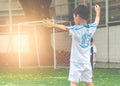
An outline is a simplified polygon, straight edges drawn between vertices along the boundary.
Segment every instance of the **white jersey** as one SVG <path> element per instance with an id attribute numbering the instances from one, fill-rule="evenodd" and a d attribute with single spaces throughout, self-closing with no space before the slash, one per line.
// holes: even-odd
<path id="1" fill-rule="evenodd" d="M 96 31 L 97 25 L 96 23 L 92 23 L 85 26 L 86 25 L 76 25 L 68 27 L 70 35 L 72 36 L 72 40 L 71 51 L 71 55 L 70 60 L 71 62 L 82 63 L 90 63 L 90 41 L 93 36 L 94 32 Z"/>

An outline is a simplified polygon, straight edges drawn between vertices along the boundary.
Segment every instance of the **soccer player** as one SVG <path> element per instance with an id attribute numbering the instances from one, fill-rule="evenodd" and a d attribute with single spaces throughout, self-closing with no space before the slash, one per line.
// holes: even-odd
<path id="1" fill-rule="evenodd" d="M 90 60 L 92 68 L 93 73 L 94 71 L 94 70 L 96 62 L 96 55 L 97 49 L 94 43 L 93 39 L 92 37 L 90 42 L 91 46 L 91 50 L 90 48 L 91 55 L 90 56 Z"/>
<path id="2" fill-rule="evenodd" d="M 75 25 L 73 26 L 67 26 L 58 24 L 54 24 L 52 23 L 48 20 L 44 21 L 43 25 L 46 27 L 60 29 L 64 30 L 69 31 L 70 34 L 72 38 L 71 52 L 70 63 L 69 77 L 68 79 L 71 83 L 70 82 L 70 86 L 78 86 L 79 82 L 81 81 L 85 82 L 86 86 L 94 86 L 93 82 L 92 81 L 92 70 L 90 60 L 90 41 L 94 34 L 94 32 L 95 32 L 100 20 L 100 7 L 99 5 L 95 5 L 95 9 L 96 15 L 94 22 L 90 24 L 87 23 L 88 17 L 89 19 L 90 12 L 87 6 L 83 5 L 79 5 L 78 7 L 73 10 L 73 14 L 74 20 Z"/>

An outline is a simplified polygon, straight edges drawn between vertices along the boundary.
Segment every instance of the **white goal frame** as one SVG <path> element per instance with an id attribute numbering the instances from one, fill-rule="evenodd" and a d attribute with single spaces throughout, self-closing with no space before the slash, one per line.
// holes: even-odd
<path id="1" fill-rule="evenodd" d="M 20 35 L 21 29 L 21 25 L 26 24 L 28 25 L 31 24 L 37 25 L 34 23 L 41 23 L 44 21 L 42 20 L 40 21 L 35 21 L 27 22 L 23 22 L 18 24 L 18 52 L 19 64 L 19 68 L 22 68 L 21 59 L 21 51 L 20 44 L 21 46 L 20 37 L 21 33 Z M 52 42 L 53 40 L 53 50 L 54 62 L 54 66 L 53 66 L 55 70 L 57 68 L 56 59 L 56 45 L 55 40 L 56 42 L 55 37 L 55 29 L 54 27 L 52 31 L 54 33 L 52 34 L 53 36 L 52 40 L 53 38 Z M 38 67 L 43 67 L 41 66 L 40 65 L 40 58 L 39 60 L 40 56 L 39 58 L 39 52 L 37 48 L 38 46 L 37 38 L 36 27 L 34 27 L 34 32 L 35 36 L 34 34 L 35 41 L 35 45 L 36 51 L 38 62 Z M 62 23 L 69 22 L 70 25 L 72 23 L 69 21 L 64 21 L 51 19 L 51 22 L 54 23 Z M 41 24 L 36 24 L 39 25 Z"/>

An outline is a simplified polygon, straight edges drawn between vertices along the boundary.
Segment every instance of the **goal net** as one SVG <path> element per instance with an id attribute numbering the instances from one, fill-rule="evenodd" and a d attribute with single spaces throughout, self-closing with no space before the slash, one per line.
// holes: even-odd
<path id="1" fill-rule="evenodd" d="M 62 30 L 58 30 L 54 28 L 52 29 L 44 27 L 41 26 L 42 21 L 34 21 L 30 22 L 26 22 L 18 24 L 18 52 L 19 64 L 19 68 L 26 67 L 50 67 L 59 68 L 68 67 L 69 65 L 70 55 L 70 51 L 71 39 L 68 32 Z M 68 26 L 72 23 L 68 21 L 64 21 L 56 20 L 52 19 L 51 21 L 52 23 L 63 24 Z M 25 46 L 21 46 L 23 45 L 23 38 L 26 42 Z M 24 49 L 26 49 L 26 52 L 23 52 Z M 26 40 L 25 38 L 26 36 Z"/>

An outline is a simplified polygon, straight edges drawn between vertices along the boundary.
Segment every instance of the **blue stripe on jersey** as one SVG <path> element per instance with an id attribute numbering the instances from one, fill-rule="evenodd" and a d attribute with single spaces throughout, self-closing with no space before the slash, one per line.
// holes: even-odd
<path id="1" fill-rule="evenodd" d="M 97 24 L 95 23 L 91 23 L 93 24 L 89 24 L 89 28 L 96 28 L 97 26 Z"/>
<path id="2" fill-rule="evenodd" d="M 89 29 L 92 28 L 96 28 L 97 24 L 95 23 L 91 23 L 93 24 L 89 24 L 85 26 L 86 25 L 79 25 L 69 26 L 68 29 L 71 30 L 77 30 L 81 29 L 85 27 Z"/>
<path id="3" fill-rule="evenodd" d="M 76 25 L 72 26 L 69 26 L 68 29 L 71 30 L 78 30 L 83 28 L 85 26 L 81 25 Z"/>

